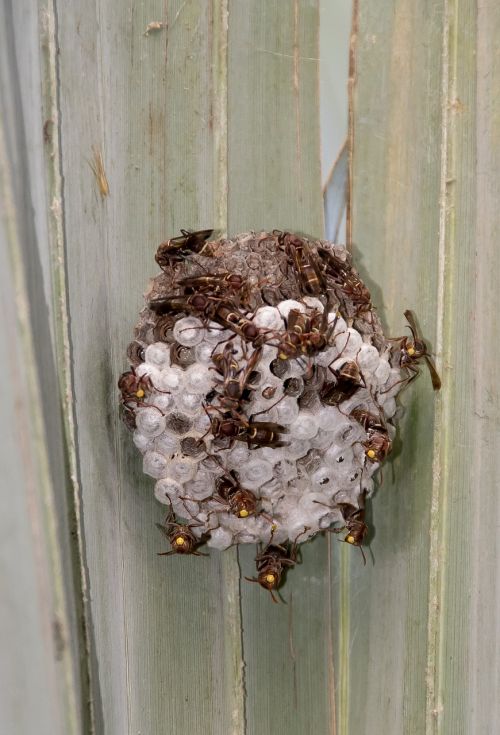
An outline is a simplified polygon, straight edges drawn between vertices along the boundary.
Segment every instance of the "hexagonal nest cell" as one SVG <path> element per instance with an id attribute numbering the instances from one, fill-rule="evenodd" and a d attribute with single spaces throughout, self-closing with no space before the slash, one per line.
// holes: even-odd
<path id="1" fill-rule="evenodd" d="M 365 499 L 373 493 L 373 474 L 391 451 L 397 393 L 419 372 L 416 363 L 423 357 L 428 361 L 434 383 L 439 380 L 410 312 L 406 312 L 413 336 L 389 340 L 385 336 L 368 292 L 344 247 L 286 232 L 250 232 L 228 239 L 209 240 L 212 231 L 186 232 L 160 245 L 155 258 L 163 271 L 151 281 L 128 354 L 131 368 L 119 378 L 124 419 L 143 458 L 143 471 L 156 480 L 155 497 L 170 508 L 163 530 L 171 545 L 170 553 L 197 553 L 201 544 L 221 550 L 236 544 L 260 543 L 256 581 L 272 592 L 279 586 L 283 571 L 296 562 L 297 545 L 325 530 L 345 531 L 345 541 L 360 546 L 367 530 L 364 518 Z"/>

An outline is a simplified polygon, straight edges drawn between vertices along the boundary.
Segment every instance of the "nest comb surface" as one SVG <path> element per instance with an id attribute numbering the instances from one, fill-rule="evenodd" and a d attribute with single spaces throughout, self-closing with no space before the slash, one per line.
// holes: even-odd
<path id="1" fill-rule="evenodd" d="M 390 421 L 396 411 L 395 397 L 403 382 L 401 368 L 391 366 L 391 346 L 384 336 L 379 320 L 369 301 L 361 308 L 325 276 L 326 289 L 310 296 L 284 242 L 284 233 L 253 232 L 207 243 L 202 252 L 175 260 L 150 282 L 128 356 L 136 375 L 150 381 L 146 398 L 134 406 L 129 424 L 136 444 L 143 456 L 143 471 L 156 480 L 155 497 L 191 525 L 193 534 L 219 550 L 237 543 L 304 541 L 337 522 L 345 523 L 345 508 L 364 508 L 364 499 L 373 492 L 373 475 L 380 463 L 367 456 L 367 427 L 351 413 L 367 412 L 381 421 L 390 442 L 395 431 Z M 206 292 L 214 305 L 219 298 L 231 303 L 260 329 L 262 338 L 257 347 L 230 328 L 190 308 L 159 315 L 148 306 L 154 299 L 177 296 L 182 300 L 193 292 L 180 283 L 184 279 L 224 273 L 242 275 L 244 286 L 233 293 Z M 287 330 L 291 311 L 327 325 L 327 344 L 316 354 L 280 360 L 278 345 Z M 282 446 L 267 446 L 216 434 L 216 423 L 224 420 L 281 426 L 276 438 Z M 255 364 L 236 412 L 230 413 L 224 403 L 224 384 L 217 356 L 227 352 L 233 362 L 233 374 L 240 375 L 250 360 Z M 362 382 L 351 395 L 333 406 L 324 401 L 326 384 L 335 385 L 341 368 L 349 361 L 356 363 Z M 219 493 L 224 481 L 252 493 L 256 511 L 242 518 Z M 318 248 L 328 251 L 345 264 L 345 270 L 360 282 L 346 249 L 326 241 L 290 236 L 305 243 L 312 258 L 318 259 Z"/>

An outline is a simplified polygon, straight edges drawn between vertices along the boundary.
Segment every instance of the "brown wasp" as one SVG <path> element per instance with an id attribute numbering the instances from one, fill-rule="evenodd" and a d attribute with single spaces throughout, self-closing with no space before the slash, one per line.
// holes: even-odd
<path id="1" fill-rule="evenodd" d="M 278 237 L 280 244 L 285 250 L 296 272 L 301 290 L 306 295 L 311 295 L 315 296 L 323 294 L 326 290 L 326 284 L 320 266 L 312 249 L 306 240 L 290 233 L 280 233 Z"/>
<path id="2" fill-rule="evenodd" d="M 148 395 L 153 390 L 162 393 L 168 393 L 168 391 L 162 391 L 156 388 L 152 383 L 151 378 L 147 375 L 137 376 L 135 369 L 133 367 L 128 371 L 124 372 L 120 377 L 118 381 L 118 387 L 121 392 L 121 402 L 125 409 L 131 409 L 131 404 L 136 406 L 150 406 L 145 402 Z M 155 408 L 162 413 L 158 407 L 154 406 L 149 407 Z M 129 424 L 124 414 L 125 423 Z"/>
<path id="3" fill-rule="evenodd" d="M 181 228 L 181 236 L 176 237 L 160 244 L 155 255 L 155 259 L 158 265 L 163 269 L 170 267 L 172 263 L 181 261 L 193 254 L 202 255 L 207 245 L 207 241 L 214 230 L 210 229 L 190 232 Z"/>
<path id="4" fill-rule="evenodd" d="M 347 530 L 347 534 L 343 540 L 346 543 L 359 547 L 362 554 L 364 564 L 366 564 L 366 559 L 361 545 L 368 531 L 368 527 L 365 522 L 365 500 L 366 492 L 364 492 L 360 499 L 361 504 L 360 508 L 348 503 L 339 503 L 335 506 L 339 508 L 344 520 L 344 526 L 327 530 L 334 533 L 340 533 Z M 313 502 L 332 509 L 333 507 L 319 501 L 315 500 Z"/>
<path id="5" fill-rule="evenodd" d="M 210 419 L 210 431 L 215 439 L 228 439 L 230 443 L 229 446 L 233 445 L 234 441 L 239 441 L 246 442 L 249 448 L 252 449 L 259 447 L 276 447 L 287 446 L 289 443 L 281 440 L 280 434 L 287 433 L 287 429 L 279 424 L 272 422 L 255 422 L 251 416 L 248 421 L 242 414 L 237 418 L 233 416 L 219 412 L 222 417 L 212 416 L 211 418 L 206 407 L 205 409 Z M 208 407 L 214 410 L 218 411 L 215 407 Z"/>
<path id="6" fill-rule="evenodd" d="M 216 481 L 216 490 L 218 498 L 226 505 L 230 513 L 240 518 L 245 518 L 255 514 L 257 507 L 258 500 L 254 493 L 247 489 L 242 488 L 239 484 L 235 470 L 230 471 Z"/>
<path id="7" fill-rule="evenodd" d="M 398 343 L 397 350 L 395 357 L 398 365 L 410 372 L 410 377 L 406 379 L 407 385 L 417 377 L 420 371 L 418 365 L 419 361 L 423 358 L 427 364 L 434 390 L 439 390 L 441 387 L 441 380 L 438 374 L 425 342 L 421 336 L 417 326 L 415 317 L 412 311 L 406 310 L 404 314 L 408 322 L 410 330 L 412 334 L 412 338 L 405 337 L 395 338 L 391 341 Z M 396 383 L 388 390 L 392 389 Z"/>
<path id="8" fill-rule="evenodd" d="M 239 411 L 242 402 L 249 402 L 251 394 L 251 383 L 256 374 L 254 369 L 257 365 L 260 359 L 262 352 L 261 348 L 254 350 L 250 358 L 247 362 L 244 368 L 240 368 L 239 364 L 234 358 L 231 343 L 227 342 L 222 352 L 213 355 L 212 359 L 215 364 L 217 370 L 222 376 L 222 393 L 219 397 L 219 401 L 222 408 L 229 410 L 234 416 L 239 417 Z"/>
<path id="9" fill-rule="evenodd" d="M 366 441 L 361 443 L 365 450 L 365 455 L 369 461 L 379 463 L 385 460 L 392 448 L 392 444 L 386 427 L 381 418 L 376 416 L 361 408 L 357 408 L 352 411 L 350 415 L 353 418 L 363 427 L 368 437 Z"/>
<path id="10" fill-rule="evenodd" d="M 279 340 L 277 347 L 279 360 L 288 360 L 304 356 L 311 357 L 319 353 L 328 346 L 331 335 L 335 329 L 337 318 L 328 328 L 328 315 L 329 310 L 327 302 L 323 314 L 316 312 L 309 316 L 295 309 L 290 310 L 287 320 L 287 331 L 278 334 Z"/>
<path id="11" fill-rule="evenodd" d="M 189 293 L 208 293 L 212 294 L 227 293 L 236 293 L 240 291 L 245 284 L 245 280 L 241 275 L 225 272 L 215 274 L 209 273 L 199 276 L 183 278 L 178 283 Z"/>
<path id="12" fill-rule="evenodd" d="M 333 280 L 333 288 L 347 316 L 345 300 L 349 300 L 356 309 L 356 314 L 358 315 L 371 309 L 371 295 L 369 291 L 351 267 L 349 262 L 345 262 L 327 249 L 319 247 L 318 254 L 324 263 L 325 273 Z"/>
<path id="13" fill-rule="evenodd" d="M 263 340 L 261 329 L 252 322 L 229 301 L 220 301 L 211 314 L 211 318 L 220 325 L 232 331 L 243 339 L 257 347 L 261 345 Z"/>
<path id="14" fill-rule="evenodd" d="M 365 510 L 364 505 L 358 508 L 350 504 L 342 503 L 339 505 L 345 524 L 344 528 L 339 529 L 335 529 L 335 532 L 340 532 L 346 529 L 347 533 L 343 542 L 359 547 L 362 554 L 364 564 L 366 564 L 366 560 L 364 552 L 362 548 L 362 544 L 365 537 L 368 532 L 368 527 L 365 522 Z"/>
<path id="15" fill-rule="evenodd" d="M 257 583 L 270 592 L 273 602 L 277 602 L 273 592 L 279 588 L 285 568 L 293 567 L 297 562 L 297 548 L 295 543 L 293 544 L 288 543 L 287 546 L 269 544 L 255 559 L 257 568 L 257 579 L 245 577 L 248 581 Z"/>
<path id="16" fill-rule="evenodd" d="M 208 297 L 202 294 L 193 294 L 188 296 L 182 295 L 174 295 L 158 297 L 149 301 L 149 308 L 156 313 L 161 315 L 176 312 L 183 312 L 188 313 L 201 314 L 207 318 L 211 318 L 212 311 L 215 307 L 216 299 Z"/>
<path id="17" fill-rule="evenodd" d="M 325 382 L 320 391 L 320 399 L 323 404 L 331 406 L 336 406 L 352 397 L 358 391 L 360 387 L 366 387 L 366 385 L 356 360 L 348 360 L 337 370 L 329 367 L 335 378 L 335 382 Z"/>
<path id="18" fill-rule="evenodd" d="M 203 540 L 198 539 L 190 529 L 194 527 L 200 526 L 203 524 L 190 524 L 192 525 L 181 524 L 176 521 L 172 512 L 167 517 L 163 526 L 157 523 L 156 525 L 167 538 L 172 547 L 170 551 L 166 552 L 161 552 L 157 555 L 165 555 L 180 554 L 202 556 L 207 556 L 209 555 L 197 551 L 197 547 L 203 543 Z"/>

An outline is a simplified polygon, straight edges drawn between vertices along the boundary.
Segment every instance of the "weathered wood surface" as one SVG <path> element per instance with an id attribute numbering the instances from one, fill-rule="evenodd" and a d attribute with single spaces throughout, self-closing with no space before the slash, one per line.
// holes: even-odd
<path id="1" fill-rule="evenodd" d="M 400 433 L 401 443 L 384 474 L 383 485 L 372 506 L 375 531 L 371 546 L 376 564 L 363 569 L 354 555 L 339 590 L 339 610 L 343 611 L 339 648 L 349 655 L 339 663 L 342 685 L 338 690 L 339 733 L 444 734 L 494 733 L 500 730 L 498 588 L 498 527 L 500 513 L 498 483 L 499 397 L 495 378 L 500 330 L 495 308 L 500 269 L 497 240 L 499 231 L 498 199 L 500 183 L 499 94 L 500 70 L 496 46 L 500 29 L 500 9 L 497 3 L 408 2 L 404 0 L 385 3 L 359 0 L 354 45 L 351 192 L 352 248 L 363 273 L 373 279 L 375 301 L 391 335 L 404 332 L 403 309 L 413 307 L 436 352 L 443 381 L 442 394 L 434 397 L 426 371 L 405 396 L 406 413 Z"/>
<path id="2" fill-rule="evenodd" d="M 142 475 L 139 458 L 118 417 L 115 383 L 125 364 L 125 351 L 148 278 L 155 270 L 153 256 L 158 243 L 182 227 L 215 227 L 234 233 L 246 229 L 284 226 L 321 234 L 322 222 L 317 111 L 317 3 L 175 2 L 119 5 L 106 1 L 89 4 L 57 1 L 58 85 L 61 186 L 53 195 L 65 203 L 61 214 L 65 240 L 82 503 L 91 604 L 93 712 L 98 733 L 142 732 L 239 733 L 250 733 L 302 733 L 311 721 L 320 731 L 329 728 L 332 693 L 326 685 L 330 663 L 321 622 L 328 620 L 329 598 L 325 544 L 320 542 L 304 551 L 304 564 L 293 580 L 295 594 L 291 608 L 276 607 L 262 591 L 244 582 L 240 599 L 240 573 L 236 551 L 211 554 L 211 559 L 158 559 L 163 543 L 154 526 L 164 513 L 152 496 L 152 482 Z M 110 195 L 101 197 L 89 165 L 94 150 L 102 151 Z M 252 574 L 254 550 L 242 552 L 243 573 Z M 152 21 L 165 25 L 145 34 Z"/>
<path id="3" fill-rule="evenodd" d="M 0 607 L 0 729 L 4 732 L 71 735 L 88 731 L 87 705 L 86 644 L 81 615 L 83 600 L 80 572 L 74 541 L 75 513 L 56 369 L 57 340 L 54 331 L 54 285 L 51 280 L 51 249 L 47 234 L 47 214 L 42 137 L 39 39 L 37 16 L 26 2 L 4 3 L 0 37 L 0 285 L 2 311 L 0 345 L 3 378 L 1 388 L 2 423 L 0 433 L 0 463 L 2 471 L 0 526 L 0 576 L 2 583 L 2 603 Z"/>

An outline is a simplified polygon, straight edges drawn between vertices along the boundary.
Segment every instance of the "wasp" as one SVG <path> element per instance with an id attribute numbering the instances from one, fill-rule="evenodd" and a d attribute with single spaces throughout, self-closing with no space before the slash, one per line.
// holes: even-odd
<path id="1" fill-rule="evenodd" d="M 365 456 L 372 462 L 383 462 L 392 449 L 392 444 L 386 427 L 380 418 L 362 409 L 354 409 L 349 415 L 362 425 L 368 437 L 366 441 L 361 443 L 365 450 Z"/>
<path id="2" fill-rule="evenodd" d="M 246 280 L 241 275 L 227 272 L 223 272 L 217 274 L 209 273 L 199 276 L 183 278 L 179 281 L 179 285 L 183 287 L 187 293 L 236 294 L 242 290 L 246 284 Z"/>
<path id="3" fill-rule="evenodd" d="M 263 337 L 261 330 L 229 301 L 219 301 L 211 314 L 211 319 L 224 327 L 232 331 L 246 341 L 251 343 L 255 347 L 261 346 Z"/>
<path id="4" fill-rule="evenodd" d="M 364 552 L 362 548 L 362 544 L 365 537 L 368 532 L 368 527 L 365 522 L 365 510 L 363 501 L 363 507 L 358 508 L 350 504 L 340 503 L 339 507 L 344 520 L 344 528 L 339 529 L 335 529 L 335 533 L 346 529 L 347 533 L 343 542 L 359 547 L 363 557 L 364 564 L 366 564 L 366 560 Z"/>
<path id="5" fill-rule="evenodd" d="M 282 441 L 280 434 L 287 433 L 287 429 L 279 424 L 272 422 L 256 422 L 252 420 L 252 416 L 248 421 L 243 415 L 236 417 L 226 414 L 221 414 L 221 418 L 214 416 L 211 417 L 206 411 L 210 418 L 210 431 L 215 439 L 229 439 L 231 447 L 235 441 L 246 442 L 250 449 L 261 447 L 278 447 L 287 446 L 288 442 Z"/>
<path id="6" fill-rule="evenodd" d="M 320 391 L 320 399 L 323 404 L 331 406 L 336 406 L 352 397 L 358 391 L 360 387 L 366 387 L 366 385 L 358 365 L 355 360 L 348 360 L 337 370 L 329 368 L 335 378 L 335 382 L 325 382 Z"/>
<path id="7" fill-rule="evenodd" d="M 425 360 L 430 374 L 433 388 L 438 391 L 441 387 L 441 380 L 425 343 L 419 332 L 413 312 L 407 309 L 404 314 L 408 322 L 410 330 L 412 334 L 412 338 L 405 337 L 395 338 L 391 341 L 398 343 L 397 350 L 395 357 L 397 364 L 401 367 L 409 371 L 410 377 L 406 379 L 407 385 L 416 378 L 420 372 L 418 364 L 421 359 Z M 388 390 L 392 389 L 396 383 Z"/>
<path id="8" fill-rule="evenodd" d="M 297 545 L 288 543 L 289 544 L 286 546 L 270 544 L 256 556 L 257 578 L 252 578 L 244 577 L 249 581 L 257 583 L 270 592 L 273 602 L 278 602 L 273 593 L 277 590 L 281 583 L 283 575 L 287 568 L 295 566 L 297 562 Z"/>
<path id="9" fill-rule="evenodd" d="M 305 295 L 311 295 L 315 296 L 323 294 L 326 290 L 326 283 L 319 264 L 313 251 L 306 240 L 290 233 L 280 233 L 278 237 L 279 243 L 285 250 L 296 272 L 301 290 Z"/>
<path id="10" fill-rule="evenodd" d="M 203 540 L 198 539 L 190 529 L 203 524 L 193 524 L 189 525 L 177 523 L 172 512 L 166 519 L 164 525 L 156 524 L 161 531 L 167 538 L 172 548 L 167 552 L 161 552 L 157 555 L 165 555 L 180 554 L 202 556 L 207 556 L 209 555 L 197 551 L 197 547 L 203 543 Z"/>
<path id="11" fill-rule="evenodd" d="M 226 504 L 228 509 L 231 513 L 239 518 L 245 518 L 255 514 L 257 507 L 258 500 L 254 493 L 247 489 L 242 488 L 239 484 L 235 471 L 231 470 L 230 472 L 219 478 L 216 482 L 216 491 L 219 498 Z"/>
<path id="12" fill-rule="evenodd" d="M 162 393 L 166 391 L 161 391 L 153 385 L 150 377 L 146 375 L 138 377 L 135 370 L 132 366 L 129 371 L 124 372 L 120 377 L 118 381 L 118 387 L 121 392 L 121 402 L 125 409 L 131 409 L 131 404 L 136 406 L 150 406 L 145 402 L 148 395 L 153 390 Z M 124 418 L 126 424 L 129 425 L 129 419 L 125 418 L 126 412 Z M 149 407 L 155 408 L 162 413 L 158 407 L 154 406 Z"/>
<path id="13" fill-rule="evenodd" d="M 363 557 L 364 565 L 366 561 L 365 555 L 361 546 L 365 537 L 368 532 L 368 527 L 365 522 L 365 499 L 366 491 L 361 496 L 361 503 L 360 508 L 348 503 L 338 503 L 335 507 L 340 509 L 344 523 L 341 528 L 326 529 L 334 533 L 341 533 L 347 530 L 347 534 L 343 540 L 346 543 L 359 547 Z M 319 501 L 315 500 L 313 502 L 329 508 L 333 510 L 333 507 Z"/>
<path id="14" fill-rule="evenodd" d="M 207 245 L 207 241 L 214 230 L 210 229 L 190 232 L 181 228 L 181 236 L 176 237 L 160 244 L 155 255 L 155 259 L 160 268 L 164 269 L 169 267 L 175 262 L 179 262 L 194 254 L 208 254 Z"/>
<path id="15" fill-rule="evenodd" d="M 290 310 L 287 321 L 287 331 L 281 335 L 277 346 L 279 359 L 286 360 L 306 356 L 311 357 L 317 354 L 327 347 L 330 336 L 335 327 L 335 321 L 328 329 L 328 310 L 325 306 L 324 314 L 315 313 L 309 316 L 295 309 Z"/>
<path id="16" fill-rule="evenodd" d="M 238 362 L 234 359 L 233 352 L 230 342 L 227 342 L 222 352 L 213 355 L 212 359 L 215 364 L 217 370 L 222 376 L 222 393 L 219 397 L 219 401 L 222 408 L 227 409 L 238 418 L 239 415 L 238 410 L 242 402 L 247 402 L 250 400 L 251 390 L 250 384 L 255 376 L 255 368 L 259 362 L 262 352 L 261 348 L 255 349 L 250 358 L 247 362 L 244 368 L 240 368 Z"/>
<path id="17" fill-rule="evenodd" d="M 333 288 L 343 308 L 345 315 L 349 316 L 346 306 L 346 299 L 352 303 L 356 310 L 356 316 L 368 311 L 372 308 L 371 299 L 371 295 L 369 291 L 352 268 L 349 262 L 345 262 L 327 249 L 325 248 L 318 248 L 318 254 L 323 262 L 325 274 L 333 280 Z"/>
<path id="18" fill-rule="evenodd" d="M 173 295 L 158 297 L 149 301 L 149 308 L 156 313 L 162 315 L 178 312 L 182 312 L 196 314 L 201 314 L 207 318 L 211 318 L 211 313 L 215 307 L 216 299 L 200 294 L 193 294 L 188 296 L 182 295 Z"/>

